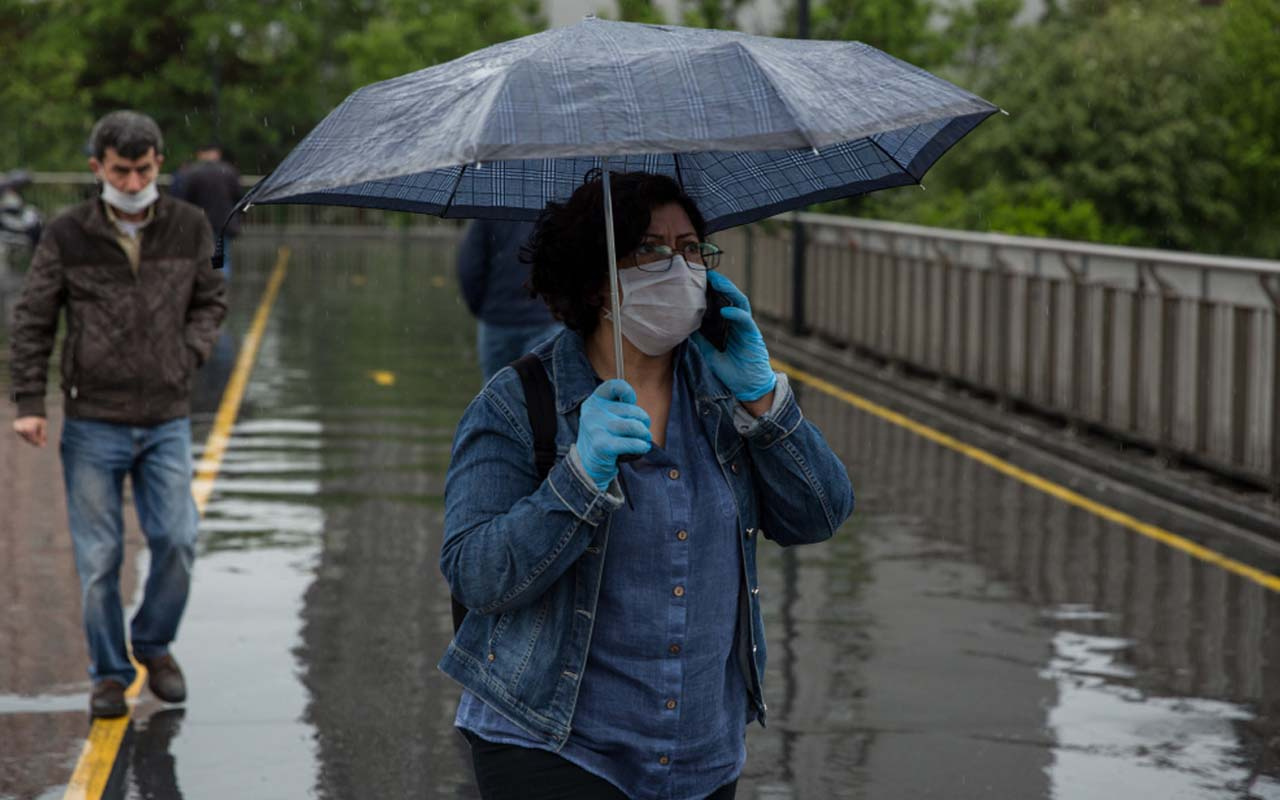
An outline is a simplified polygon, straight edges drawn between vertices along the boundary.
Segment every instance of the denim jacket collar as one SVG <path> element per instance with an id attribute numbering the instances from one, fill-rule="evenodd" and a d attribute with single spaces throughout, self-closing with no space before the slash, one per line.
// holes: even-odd
<path id="1" fill-rule="evenodd" d="M 552 374 L 555 387 L 557 412 L 563 415 L 577 408 L 598 386 L 598 378 L 586 354 L 584 338 L 575 331 L 566 331 L 564 335 L 555 338 L 552 356 Z M 687 340 L 678 345 L 675 358 L 676 368 L 682 371 L 700 406 L 707 402 L 721 402 L 731 398 L 732 394 L 714 375 L 704 361 L 697 347 Z"/>

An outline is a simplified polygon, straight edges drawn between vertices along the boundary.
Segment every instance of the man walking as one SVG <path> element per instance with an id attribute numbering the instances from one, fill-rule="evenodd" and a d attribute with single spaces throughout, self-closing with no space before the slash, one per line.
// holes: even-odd
<path id="1" fill-rule="evenodd" d="M 233 165 L 224 160 L 222 148 L 214 143 L 197 149 L 195 161 L 178 170 L 170 187 L 170 195 L 192 203 L 203 209 L 216 236 L 222 234 L 224 259 L 222 268 L 224 276 L 230 276 L 231 258 L 231 239 L 238 235 L 240 230 L 240 214 L 228 219 L 230 212 L 241 196 L 239 172 Z"/>
<path id="2" fill-rule="evenodd" d="M 101 195 L 68 210 L 48 224 L 37 246 L 14 317 L 11 335 L 12 396 L 19 409 L 13 429 L 26 442 L 41 448 L 48 438 L 45 405 L 46 374 L 61 314 L 65 309 L 66 333 L 60 360 L 64 415 L 61 451 L 71 531 L 94 685 L 90 706 L 93 717 L 117 717 L 127 713 L 124 691 L 136 675 L 126 642 L 118 575 L 123 557 L 122 491 L 125 475 L 130 477 L 138 516 L 151 554 L 143 601 L 129 625 L 133 656 L 148 669 L 150 691 L 165 702 L 182 702 L 186 695 L 184 676 L 169 650 L 185 607 L 195 549 L 197 514 L 190 490 L 192 467 L 189 415 L 190 383 L 195 370 L 210 352 L 226 310 L 223 278 L 210 267 L 214 236 L 200 208 L 157 193 L 156 180 L 164 158 L 161 132 L 151 117 L 132 111 L 116 111 L 100 119 L 92 129 L 90 167 L 101 183 Z"/>
<path id="3" fill-rule="evenodd" d="M 477 348 L 483 376 L 486 381 L 498 371 L 562 328 L 540 298 L 535 298 L 527 287 L 531 267 L 520 260 L 520 250 L 534 230 L 533 223 L 481 219 L 470 223 L 460 246 L 457 263 L 459 282 L 464 301 L 477 320 Z"/>

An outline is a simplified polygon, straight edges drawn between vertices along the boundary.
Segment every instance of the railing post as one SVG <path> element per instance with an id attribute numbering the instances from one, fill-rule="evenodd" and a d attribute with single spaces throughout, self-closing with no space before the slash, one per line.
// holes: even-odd
<path id="1" fill-rule="evenodd" d="M 792 225 L 792 309 L 791 330 L 794 335 L 802 336 L 808 333 L 805 316 L 806 272 L 806 229 L 798 214 L 793 216 Z"/>
<path id="2" fill-rule="evenodd" d="M 990 268 L 995 277 L 997 298 L 996 320 L 998 329 L 995 345 L 998 349 L 996 356 L 998 406 L 1006 410 L 1012 408 L 1010 380 L 1010 346 L 1012 323 L 1010 282 L 1013 276 L 995 245 L 989 249 Z"/>
<path id="3" fill-rule="evenodd" d="M 1158 440 L 1157 453 L 1168 463 L 1175 462 L 1173 437 L 1175 401 L 1178 392 L 1177 351 L 1178 325 L 1178 301 L 1173 288 L 1158 273 L 1155 264 L 1147 262 L 1144 267 L 1159 292 L 1160 310 L 1158 320 L 1160 341 L 1159 346 L 1158 377 L 1156 384 L 1159 395 L 1157 405 L 1157 432 Z"/>
<path id="4" fill-rule="evenodd" d="M 1089 300 L 1089 291 L 1085 282 L 1088 268 L 1087 256 L 1083 257 L 1078 267 L 1069 256 L 1063 256 L 1062 262 L 1070 277 L 1072 288 L 1072 295 L 1070 395 L 1068 413 L 1068 421 L 1072 430 L 1077 433 L 1083 430 L 1083 422 L 1086 416 L 1085 409 L 1087 401 L 1086 390 L 1092 383 L 1086 376 L 1086 324 L 1088 320 Z M 1101 374 L 1099 384 L 1109 377 Z"/>
<path id="5" fill-rule="evenodd" d="M 1280 499 L 1280 279 L 1273 282 L 1267 275 L 1259 275 L 1259 281 L 1272 306 L 1272 335 L 1271 350 L 1272 358 L 1271 381 L 1271 401 L 1270 484 L 1273 497 Z"/>

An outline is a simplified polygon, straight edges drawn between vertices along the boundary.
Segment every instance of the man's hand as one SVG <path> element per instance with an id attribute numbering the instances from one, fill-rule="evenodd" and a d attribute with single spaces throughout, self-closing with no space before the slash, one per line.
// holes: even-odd
<path id="1" fill-rule="evenodd" d="M 23 440 L 36 447 L 44 447 L 47 441 L 47 423 L 46 418 L 38 416 L 27 416 L 16 419 L 13 424 L 13 429 Z"/>

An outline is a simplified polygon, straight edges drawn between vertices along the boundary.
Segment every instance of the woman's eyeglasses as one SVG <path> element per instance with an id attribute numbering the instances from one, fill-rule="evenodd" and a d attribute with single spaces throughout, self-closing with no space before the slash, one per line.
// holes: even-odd
<path id="1" fill-rule="evenodd" d="M 664 272 L 669 270 L 676 255 L 682 256 L 692 269 L 714 270 L 718 266 L 722 250 L 717 246 L 709 242 L 688 242 L 674 249 L 665 245 L 645 243 L 640 245 L 629 258 L 633 266 L 645 272 Z"/>

